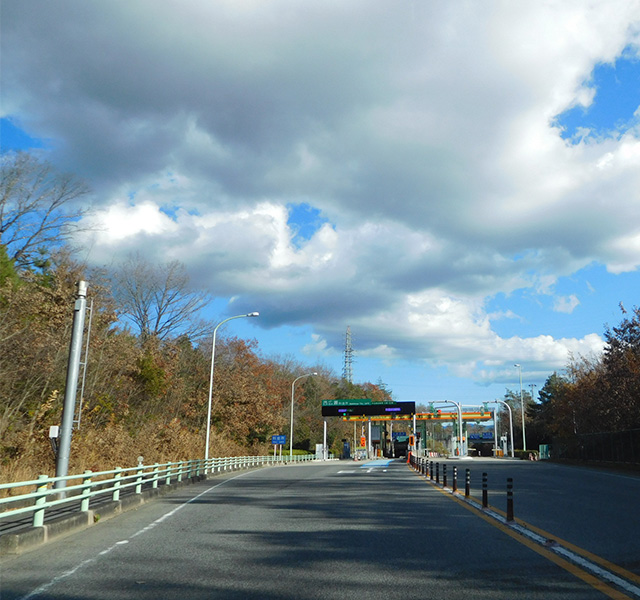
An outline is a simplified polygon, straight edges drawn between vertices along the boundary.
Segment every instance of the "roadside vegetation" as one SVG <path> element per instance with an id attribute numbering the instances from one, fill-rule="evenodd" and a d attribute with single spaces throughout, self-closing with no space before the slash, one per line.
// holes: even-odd
<path id="1" fill-rule="evenodd" d="M 110 271 L 89 268 L 78 261 L 68 243 L 70 231 L 84 212 L 88 189 L 72 177 L 55 173 L 52 167 L 30 155 L 3 154 L 0 199 L 0 482 L 21 480 L 55 472 L 55 456 L 49 440 L 49 427 L 61 421 L 76 283 L 85 279 L 89 284 L 88 304 L 93 308 L 80 425 L 74 429 L 69 472 L 108 469 L 135 464 L 139 455 L 148 463 L 189 459 L 204 456 L 213 324 L 200 316 L 210 300 L 204 291 L 193 288 L 181 263 L 151 264 L 136 254 Z M 301 380 L 295 387 L 295 448 L 300 451 L 315 450 L 323 435 L 320 401 L 332 398 L 385 398 L 389 395 L 374 384 L 350 385 L 322 365 L 302 364 L 292 357 L 263 357 L 257 341 L 223 335 L 217 335 L 210 456 L 268 454 L 272 435 L 288 434 L 292 381 L 298 376 L 315 370 L 319 375 Z M 338 455 L 353 426 L 334 419 L 329 422 L 327 442 Z"/>
<path id="2" fill-rule="evenodd" d="M 0 482 L 26 480 L 41 473 L 53 474 L 56 460 L 48 438 L 49 427 L 60 423 L 77 280 L 89 281 L 89 303 L 93 308 L 80 423 L 73 435 L 69 472 L 134 465 L 140 455 L 146 463 L 184 460 L 204 455 L 212 334 L 214 323 L 200 316 L 210 300 L 203 290 L 194 289 L 181 263 L 153 264 L 136 255 L 111 270 L 91 269 L 78 261 L 69 243 L 88 202 L 89 189 L 73 177 L 61 174 L 36 157 L 22 153 L 3 154 L 0 193 Z M 292 381 L 301 374 L 317 371 L 319 376 L 302 379 L 296 387 L 294 448 L 303 452 L 322 442 L 323 424 L 320 408 L 322 399 L 349 398 L 391 399 L 391 393 L 381 382 L 352 385 L 322 365 L 304 364 L 292 357 L 263 357 L 257 341 L 222 335 L 217 338 L 210 455 L 268 454 L 272 435 L 288 434 Z M 583 435 L 640 429 L 640 309 L 627 312 L 622 306 L 622 323 L 605 329 L 606 348 L 601 356 L 571 358 L 564 373 L 551 374 L 535 399 L 525 391 L 527 439 L 530 449 L 542 443 L 576 446 Z M 352 439 L 352 424 L 330 419 L 327 440 L 333 453 L 341 453 L 343 438 Z M 520 439 L 520 393 L 508 390 L 504 398 L 514 408 L 514 439 Z"/>

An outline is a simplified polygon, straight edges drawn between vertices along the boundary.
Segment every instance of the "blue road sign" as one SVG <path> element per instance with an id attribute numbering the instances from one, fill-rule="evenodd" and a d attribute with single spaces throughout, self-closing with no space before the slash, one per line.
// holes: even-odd
<path id="1" fill-rule="evenodd" d="M 286 442 L 286 435 L 273 435 L 272 438 L 272 442 L 270 442 L 274 445 L 284 445 Z"/>

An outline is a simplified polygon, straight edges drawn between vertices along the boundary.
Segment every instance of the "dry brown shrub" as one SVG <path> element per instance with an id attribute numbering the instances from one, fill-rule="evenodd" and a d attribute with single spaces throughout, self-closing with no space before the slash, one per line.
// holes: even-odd
<path id="1" fill-rule="evenodd" d="M 12 448 L 13 457 L 5 457 L 0 470 L 0 483 L 34 480 L 41 474 L 52 476 L 55 474 L 55 456 L 47 436 L 43 435 L 30 435 L 25 431 L 21 431 L 14 434 L 10 434 L 2 441 L 6 448 Z"/>
<path id="2" fill-rule="evenodd" d="M 68 474 L 79 474 L 87 470 L 98 472 L 136 466 L 141 455 L 145 465 L 189 460 L 204 457 L 204 435 L 182 426 L 175 418 L 167 426 L 160 423 L 148 423 L 135 432 L 130 432 L 122 424 L 110 423 L 107 427 L 98 429 L 87 427 L 75 432 L 72 439 Z M 0 483 L 34 480 L 41 474 L 53 476 L 55 472 L 55 457 L 46 434 L 30 435 L 26 432 L 19 432 L 7 441 L 14 445 L 15 455 L 3 463 L 0 475 Z M 267 454 L 269 448 L 263 444 L 249 449 L 241 446 L 219 433 L 212 432 L 210 443 L 210 457 L 236 456 L 251 454 Z"/>

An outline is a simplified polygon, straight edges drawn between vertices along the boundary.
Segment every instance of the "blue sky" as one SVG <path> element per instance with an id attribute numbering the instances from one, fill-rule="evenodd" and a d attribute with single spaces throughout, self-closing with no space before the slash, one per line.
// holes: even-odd
<path id="1" fill-rule="evenodd" d="M 575 143 L 582 137 L 581 131 L 588 130 L 587 137 L 595 138 L 615 135 L 618 131 L 623 132 L 628 130 L 640 117 L 636 114 L 640 92 L 640 59 L 629 49 L 612 63 L 603 63 L 595 65 L 588 80 L 583 83 L 595 92 L 593 100 L 588 106 L 576 105 L 557 116 L 557 123 L 563 130 L 562 137 Z"/>
<path id="2" fill-rule="evenodd" d="M 85 179 L 93 189 L 88 223 L 94 228 L 75 239 L 80 257 L 92 266 L 111 266 L 136 251 L 154 260 L 181 260 L 195 281 L 215 298 L 206 316 L 213 321 L 256 310 L 261 317 L 226 324 L 225 333 L 257 339 L 263 355 L 291 357 L 306 365 L 322 364 L 341 374 L 346 326 L 353 334 L 355 382 L 384 381 L 398 399 L 425 403 L 446 398 L 474 405 L 519 387 L 516 363 L 522 364 L 524 385 L 542 386 L 547 376 L 566 367 L 569 357 L 600 353 L 604 328 L 621 321 L 620 302 L 629 309 L 639 304 L 640 233 L 640 1 L 624 0 L 590 3 L 423 3 L 376 0 L 349 2 L 275 0 L 269 3 L 194 0 L 190 3 L 112 0 L 108 3 L 27 0 L 2 6 L 2 150 L 33 149 L 62 169 Z"/>

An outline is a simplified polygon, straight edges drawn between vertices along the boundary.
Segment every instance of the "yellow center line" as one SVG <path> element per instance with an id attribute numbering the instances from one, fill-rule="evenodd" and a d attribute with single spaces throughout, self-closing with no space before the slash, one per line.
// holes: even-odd
<path id="1" fill-rule="evenodd" d="M 617 600 L 632 600 L 631 597 L 617 590 L 581 568 L 551 551 L 530 540 L 503 524 L 461 499 L 427 479 L 426 483 L 431 483 L 436 490 L 451 498 L 460 505 L 481 518 L 504 533 L 570 573 L 610 598 Z M 519 520 L 516 520 L 519 524 L 532 530 L 548 539 L 553 539 L 564 546 L 565 542 Z M 609 564 L 617 568 L 619 574 L 626 573 L 624 569 L 596 556 L 590 555 L 598 559 L 601 565 Z M 586 557 L 590 554 L 585 550 L 579 549 L 581 554 Z M 578 548 L 567 543 L 571 550 L 577 553 Z M 504 515 L 504 513 L 491 506 L 491 510 Z"/>

